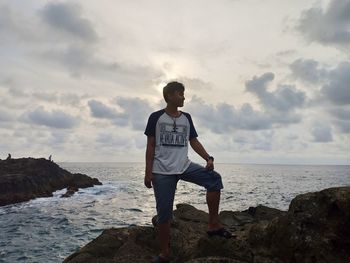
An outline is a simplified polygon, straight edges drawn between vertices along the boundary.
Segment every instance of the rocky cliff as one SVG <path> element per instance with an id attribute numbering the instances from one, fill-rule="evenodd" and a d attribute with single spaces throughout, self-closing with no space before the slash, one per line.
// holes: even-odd
<path id="1" fill-rule="evenodd" d="M 172 234 L 171 246 L 172 250 L 172 262 L 202 263 L 213 262 L 241 263 L 245 262 L 268 263 L 338 263 L 350 263 L 350 187 L 340 187 L 327 189 L 319 192 L 303 194 L 296 197 L 291 203 L 288 211 L 283 211 L 263 206 L 253 207 L 241 212 L 223 211 L 220 214 L 221 221 L 232 231 L 235 237 L 230 239 L 225 239 L 218 237 L 208 237 L 206 233 L 206 227 L 208 220 L 208 214 L 186 204 L 179 204 L 174 212 L 175 218 L 171 228 Z M 64 263 L 97 262 L 101 263 L 114 262 L 150 262 L 151 258 L 159 252 L 156 237 L 158 228 L 139 226 L 135 227 L 106 229 L 102 234 L 75 253 L 66 258 Z"/>
<path id="2" fill-rule="evenodd" d="M 38 197 L 46 197 L 51 196 L 54 191 L 69 187 L 73 189 L 90 187 L 101 184 L 96 178 L 92 178 L 83 174 L 73 174 L 61 168 L 55 163 L 43 158 L 39 159 L 29 158 L 22 158 L 18 159 L 14 159 L 0 160 L 0 206 L 26 201 Z"/>

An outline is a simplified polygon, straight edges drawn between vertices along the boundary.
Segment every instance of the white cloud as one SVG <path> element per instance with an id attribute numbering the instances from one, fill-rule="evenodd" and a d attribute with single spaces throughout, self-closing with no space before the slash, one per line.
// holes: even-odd
<path id="1" fill-rule="evenodd" d="M 0 122 L 9 122 L 14 120 L 14 117 L 10 112 L 0 109 Z"/>

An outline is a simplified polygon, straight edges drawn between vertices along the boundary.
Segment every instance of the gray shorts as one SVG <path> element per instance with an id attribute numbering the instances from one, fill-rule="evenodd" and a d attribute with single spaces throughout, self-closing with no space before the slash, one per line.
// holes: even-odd
<path id="1" fill-rule="evenodd" d="M 153 174 L 153 186 L 156 202 L 157 213 L 158 219 L 158 224 L 165 223 L 172 219 L 173 207 L 174 198 L 176 189 L 177 183 L 180 179 L 186 181 L 191 182 L 206 188 L 208 192 L 215 192 L 220 191 L 223 187 L 221 176 L 216 171 L 212 170 L 208 170 L 204 167 L 200 165 L 195 163 L 191 163 L 184 173 L 179 175 L 173 175 Z"/>

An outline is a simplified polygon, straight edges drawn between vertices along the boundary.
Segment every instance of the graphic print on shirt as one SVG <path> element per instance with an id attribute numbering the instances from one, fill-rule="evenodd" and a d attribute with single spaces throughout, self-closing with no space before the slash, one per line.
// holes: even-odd
<path id="1" fill-rule="evenodd" d="M 187 145 L 187 126 L 183 125 L 175 125 L 167 123 L 161 123 L 160 126 L 160 143 L 162 146 L 181 147 L 186 147 Z"/>

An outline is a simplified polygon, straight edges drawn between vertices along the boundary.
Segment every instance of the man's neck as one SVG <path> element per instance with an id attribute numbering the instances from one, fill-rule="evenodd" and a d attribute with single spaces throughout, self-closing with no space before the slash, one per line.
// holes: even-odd
<path id="1" fill-rule="evenodd" d="M 170 105 L 168 104 L 166 108 L 165 107 L 165 111 L 170 115 L 173 116 L 177 116 L 178 114 L 178 108 L 176 106 Z"/>

